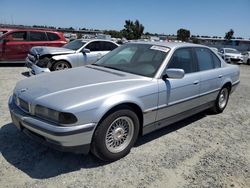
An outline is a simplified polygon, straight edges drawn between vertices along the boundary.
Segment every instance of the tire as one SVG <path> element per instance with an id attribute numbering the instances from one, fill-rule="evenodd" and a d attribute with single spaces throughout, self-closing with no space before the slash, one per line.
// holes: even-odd
<path id="1" fill-rule="evenodd" d="M 220 91 L 215 102 L 215 104 L 213 108 L 212 109 L 213 112 L 217 114 L 223 112 L 227 105 L 229 98 L 230 93 L 230 89 L 227 87 L 223 87 Z"/>
<path id="2" fill-rule="evenodd" d="M 68 62 L 64 61 L 58 61 L 53 64 L 51 70 L 52 68 L 52 72 L 53 71 L 63 70 L 71 68 L 70 64 Z"/>
<path id="3" fill-rule="evenodd" d="M 134 144 L 138 136 L 139 130 L 139 120 L 136 114 L 132 110 L 128 109 L 121 109 L 112 113 L 105 118 L 99 125 L 96 130 L 94 134 L 93 139 L 91 146 L 91 151 L 95 156 L 104 161 L 111 162 L 119 159 L 127 155 Z"/>

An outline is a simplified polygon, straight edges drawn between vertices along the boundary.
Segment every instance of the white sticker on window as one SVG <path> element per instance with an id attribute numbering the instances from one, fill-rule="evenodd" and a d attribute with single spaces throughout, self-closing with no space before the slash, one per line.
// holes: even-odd
<path id="1" fill-rule="evenodd" d="M 167 53 L 170 49 L 166 47 L 161 46 L 157 46 L 153 45 L 150 49 L 162 51 Z"/>

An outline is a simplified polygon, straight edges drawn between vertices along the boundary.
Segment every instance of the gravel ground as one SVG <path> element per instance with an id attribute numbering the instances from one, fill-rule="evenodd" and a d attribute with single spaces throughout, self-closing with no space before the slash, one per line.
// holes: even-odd
<path id="1" fill-rule="evenodd" d="M 17 81 L 26 78 L 24 73 L 27 69 L 23 67 L 0 67 L 0 179 L 0 187 L 112 187 L 202 187 L 250 187 L 250 94 L 250 66 L 241 65 L 241 82 L 235 93 L 232 94 L 228 105 L 223 114 L 215 115 L 204 112 L 180 122 L 155 132 L 139 139 L 135 147 L 133 147 L 130 154 L 121 160 L 108 164 L 103 163 L 91 155 L 86 156 L 59 152 L 38 144 L 28 138 L 17 130 L 11 122 L 7 106 L 7 102 Z"/>

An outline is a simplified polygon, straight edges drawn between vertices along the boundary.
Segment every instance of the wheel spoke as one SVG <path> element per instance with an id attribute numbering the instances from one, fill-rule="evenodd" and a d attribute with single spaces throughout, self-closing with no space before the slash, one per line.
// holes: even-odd
<path id="1" fill-rule="evenodd" d="M 134 130 L 134 126 L 133 122 L 131 118 L 126 116 L 122 116 L 113 121 L 109 127 L 106 134 L 106 146 L 109 151 L 113 153 L 117 153 L 123 150 L 128 146 L 132 139 Z"/>

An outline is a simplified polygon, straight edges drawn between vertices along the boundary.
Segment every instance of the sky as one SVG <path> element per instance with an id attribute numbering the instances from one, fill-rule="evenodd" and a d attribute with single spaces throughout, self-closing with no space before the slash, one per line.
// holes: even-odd
<path id="1" fill-rule="evenodd" d="M 95 29 L 108 30 L 112 29 L 117 30 L 122 30 L 126 19 L 134 20 L 138 19 L 144 26 L 146 32 L 165 34 L 176 34 L 178 29 L 183 28 L 190 30 L 192 35 L 198 35 L 219 36 L 224 37 L 226 32 L 233 28 L 235 37 L 250 38 L 250 0 L 0 0 L 0 23 L 31 25 L 43 25 L 59 27 L 66 27 Z"/>

